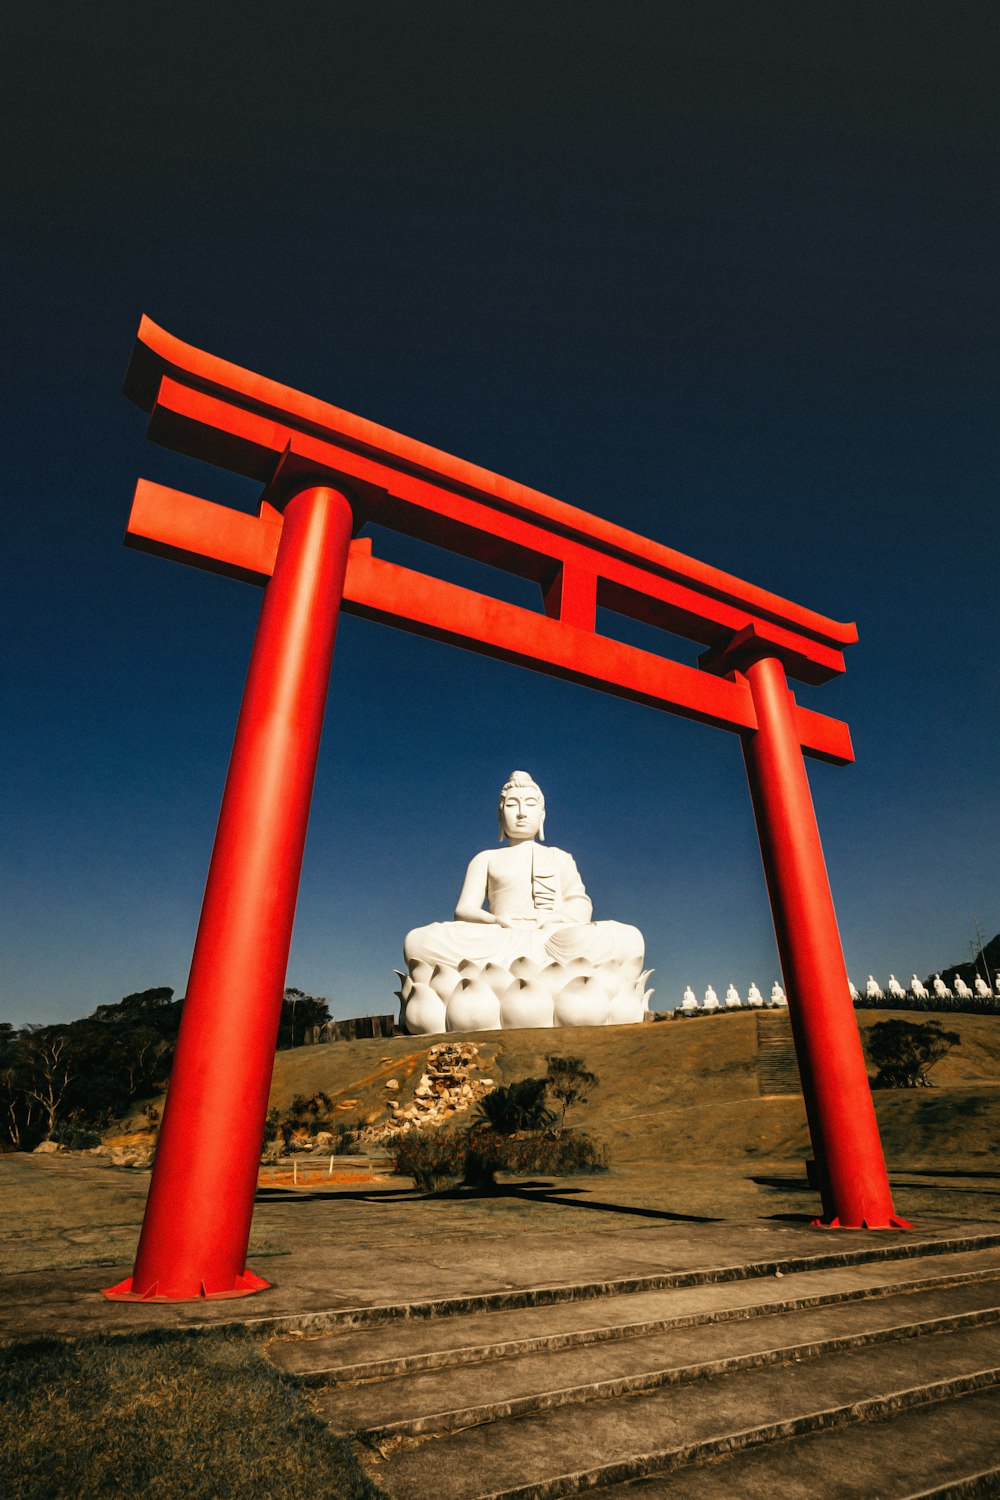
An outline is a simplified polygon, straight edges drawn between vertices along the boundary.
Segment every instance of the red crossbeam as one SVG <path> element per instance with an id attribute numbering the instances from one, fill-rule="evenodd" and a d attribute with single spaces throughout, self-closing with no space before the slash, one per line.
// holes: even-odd
<path id="1" fill-rule="evenodd" d="M 734 731 L 753 730 L 757 724 L 749 692 L 742 678 L 732 681 L 593 633 L 593 628 L 512 605 L 373 557 L 369 538 L 353 541 L 344 586 L 343 610 L 610 692 Z M 258 518 L 140 479 L 126 532 L 129 545 L 263 585 L 273 569 L 281 528 L 281 515 L 265 502 Z M 847 725 L 796 705 L 796 722 L 805 753 L 840 764 L 854 759 Z"/>

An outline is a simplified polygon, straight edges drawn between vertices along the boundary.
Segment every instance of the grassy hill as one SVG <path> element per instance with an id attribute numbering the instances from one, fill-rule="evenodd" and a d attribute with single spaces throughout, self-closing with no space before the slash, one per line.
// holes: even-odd
<path id="1" fill-rule="evenodd" d="M 579 1056 L 601 1081 L 590 1101 L 574 1111 L 575 1122 L 609 1145 L 614 1162 L 638 1164 L 667 1157 L 707 1165 L 802 1159 L 810 1154 L 802 1100 L 796 1094 L 764 1095 L 758 1073 L 758 1017 L 744 1013 L 703 1019 L 632 1026 L 478 1033 L 467 1038 L 478 1043 L 484 1070 L 502 1082 L 544 1073 L 546 1052 Z M 881 1091 L 874 1095 L 889 1166 L 913 1168 L 950 1162 L 982 1165 L 1000 1149 L 1000 1017 L 946 1014 L 940 1019 L 963 1040 L 933 1071 L 934 1089 Z M 328 1093 L 346 1122 L 387 1120 L 389 1098 L 410 1101 L 430 1046 L 442 1039 L 397 1037 L 300 1048 L 277 1054 L 270 1103 L 284 1109 L 295 1094 Z M 892 1016 L 923 1022 L 933 1015 L 876 1010 L 857 1012 L 861 1032 Z M 386 1090 L 386 1081 L 395 1078 L 400 1090 Z"/>

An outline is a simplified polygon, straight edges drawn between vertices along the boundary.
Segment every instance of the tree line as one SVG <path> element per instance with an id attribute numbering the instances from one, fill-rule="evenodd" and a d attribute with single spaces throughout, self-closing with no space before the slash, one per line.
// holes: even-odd
<path id="1" fill-rule="evenodd" d="M 120 1002 L 98 1006 L 91 1016 L 65 1023 L 16 1027 L 0 1022 L 0 1149 L 29 1151 L 48 1138 L 74 1147 L 97 1143 L 101 1134 L 139 1102 L 153 1099 L 165 1089 L 173 1059 L 183 1005 L 170 987 L 157 987 L 127 995 Z M 301 1046 L 315 1027 L 330 1019 L 328 1002 L 291 987 L 284 992 L 277 1048 Z M 159 1118 L 155 1104 L 146 1111 L 152 1124 Z"/>

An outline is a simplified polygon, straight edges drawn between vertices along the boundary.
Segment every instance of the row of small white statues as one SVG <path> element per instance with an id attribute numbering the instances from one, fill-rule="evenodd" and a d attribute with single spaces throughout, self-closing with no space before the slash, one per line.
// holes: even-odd
<path id="1" fill-rule="evenodd" d="M 995 989 L 990 986 L 978 972 L 974 978 L 974 987 L 970 987 L 958 973 L 954 974 L 951 988 L 947 985 L 940 974 L 935 974 L 930 991 L 915 973 L 911 977 L 909 991 L 914 998 L 923 1000 L 960 998 L 964 999 L 1000 997 L 1000 971 L 997 971 Z M 865 999 L 884 1000 L 886 995 L 873 975 L 869 974 L 865 988 Z M 887 984 L 888 998 L 907 999 L 907 992 L 892 973 Z M 852 982 L 849 989 L 853 1000 L 863 999 Z"/>
<path id="2" fill-rule="evenodd" d="M 924 1000 L 957 998 L 964 999 L 1000 997 L 1000 971 L 997 971 L 995 990 L 989 986 L 979 973 L 975 975 L 974 988 L 970 988 L 957 972 L 950 988 L 939 974 L 935 975 L 930 992 L 914 973 L 911 978 L 910 993 L 915 998 Z M 716 990 L 710 984 L 706 989 L 703 1003 L 699 1005 L 692 987 L 686 986 L 679 1010 L 686 1013 L 742 1008 L 745 1003 L 732 982 L 727 989 L 724 1002 L 720 1002 Z M 887 996 L 873 976 L 869 974 L 865 989 L 865 999 L 884 1000 Z M 766 1002 L 756 983 L 752 982 L 748 990 L 745 1005 L 752 1008 L 762 1008 Z M 907 992 L 892 974 L 887 985 L 889 998 L 903 1000 L 907 999 Z M 787 1006 L 787 998 L 781 985 L 776 981 L 771 988 L 770 1001 L 771 1006 Z M 852 1000 L 859 1001 L 863 998 L 853 983 L 849 982 Z"/>
<path id="3" fill-rule="evenodd" d="M 399 971 L 400 1025 L 415 1035 L 508 1028 L 619 1024 L 643 1021 L 652 992 L 645 987 L 652 970 L 644 970 L 644 938 L 636 927 L 614 921 L 593 921 L 590 901 L 572 855 L 544 843 L 545 799 L 529 774 L 515 770 L 501 790 L 497 814 L 501 847 L 482 851 L 471 860 L 452 921 L 431 923 L 407 933 L 404 944 L 405 973 Z"/>
<path id="4" fill-rule="evenodd" d="M 708 1012 L 724 1009 L 742 1008 L 744 1003 L 735 985 L 731 983 L 726 990 L 724 1001 L 720 1002 L 717 992 L 712 985 L 708 986 L 705 992 L 703 1004 L 699 1006 L 696 996 L 690 985 L 685 988 L 681 1004 L 678 1008 L 681 1012 L 688 1013 L 700 1010 Z M 781 985 L 776 980 L 772 987 L 769 1002 L 765 1000 L 762 993 L 755 982 L 751 983 L 748 990 L 745 1005 L 752 1008 L 761 1008 L 769 1004 L 773 1006 L 787 1006 L 787 998 Z"/>

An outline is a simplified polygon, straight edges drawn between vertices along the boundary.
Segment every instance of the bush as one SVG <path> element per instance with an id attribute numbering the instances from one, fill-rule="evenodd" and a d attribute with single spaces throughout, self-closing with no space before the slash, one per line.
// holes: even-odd
<path id="1" fill-rule="evenodd" d="M 548 1078 L 526 1078 L 505 1086 L 499 1085 L 479 1100 L 478 1111 L 479 1119 L 499 1135 L 511 1135 L 520 1131 L 540 1130 L 553 1122 L 556 1114 L 546 1106 L 545 1100 Z"/>
<path id="2" fill-rule="evenodd" d="M 101 1135 L 72 1121 L 66 1120 L 57 1123 L 49 1138 L 70 1150 L 89 1150 L 101 1144 Z"/>
<path id="3" fill-rule="evenodd" d="M 445 1134 L 434 1130 L 406 1132 L 395 1143 L 395 1166 L 400 1174 L 414 1177 L 417 1187 L 430 1192 L 446 1181 L 481 1188 L 495 1186 L 495 1174 L 500 1171 L 518 1174 L 545 1172 L 559 1175 L 607 1170 L 609 1151 L 583 1132 L 564 1131 L 558 1136 L 530 1132 L 501 1135 L 483 1122 L 462 1133 Z"/>
<path id="4" fill-rule="evenodd" d="M 871 1087 L 878 1088 L 931 1086 L 926 1074 L 953 1046 L 961 1044 L 959 1033 L 942 1031 L 941 1022 L 933 1021 L 921 1024 L 894 1019 L 875 1023 L 867 1033 L 866 1044 L 869 1057 L 878 1070 Z"/>
<path id="5" fill-rule="evenodd" d="M 395 1170 L 401 1174 L 413 1177 L 418 1188 L 432 1192 L 442 1179 L 461 1180 L 465 1174 L 467 1143 L 465 1134 L 447 1134 L 434 1130 L 402 1132 L 395 1144 Z"/>

